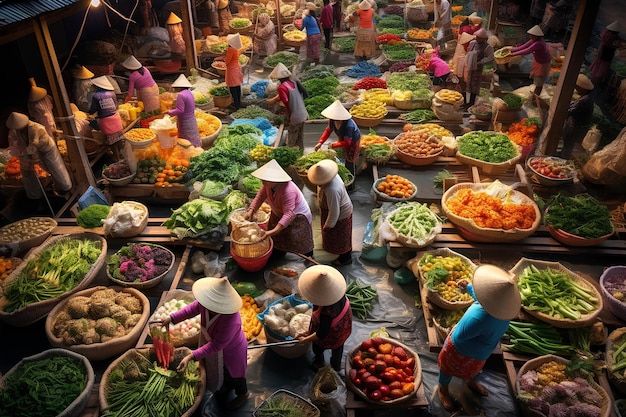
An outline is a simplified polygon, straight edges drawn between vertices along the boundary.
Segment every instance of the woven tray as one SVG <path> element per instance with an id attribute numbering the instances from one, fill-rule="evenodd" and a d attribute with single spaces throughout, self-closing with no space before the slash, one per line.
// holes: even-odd
<path id="1" fill-rule="evenodd" d="M 610 372 L 609 368 L 614 364 L 613 357 L 612 358 L 613 345 L 621 338 L 626 334 L 626 327 L 622 327 L 616 329 L 610 333 L 607 339 L 605 354 L 606 368 L 607 375 L 609 380 L 618 391 L 626 396 L 626 380 L 623 375 L 623 371 L 622 373 L 614 372 L 616 373 Z"/>
<path id="2" fill-rule="evenodd" d="M 151 345 L 147 345 L 141 348 L 129 350 L 114 361 L 107 367 L 100 381 L 98 397 L 101 411 L 107 410 L 108 406 L 107 396 L 109 388 L 108 383 L 111 372 L 116 369 L 121 362 L 126 359 L 138 354 L 143 356 L 154 362 L 156 358 L 151 352 Z M 200 359 L 198 369 L 200 373 L 200 380 L 196 387 L 196 396 L 194 404 L 183 413 L 182 412 L 181 417 L 191 417 L 198 408 L 204 396 L 206 387 L 206 371 L 204 365 L 204 361 Z M 184 347 L 175 348 L 175 357 L 179 350 L 187 354 L 192 352 L 190 348 Z M 177 363 L 172 362 L 169 369 L 176 369 Z"/>
<path id="3" fill-rule="evenodd" d="M 463 164 L 476 166 L 482 170 L 485 174 L 504 174 L 517 164 L 522 158 L 522 153 L 520 145 L 514 145 L 518 153 L 512 158 L 501 163 L 491 163 L 483 161 L 464 155 L 457 150 L 456 159 Z"/>
<path id="4" fill-rule="evenodd" d="M 2 307 L 9 301 L 3 296 L 0 300 L 0 320 L 16 327 L 20 327 L 27 326 L 45 317 L 55 306 L 59 301 L 77 292 L 89 287 L 97 275 L 105 260 L 107 251 L 107 243 L 103 236 L 88 232 L 53 236 L 48 239 L 38 247 L 32 250 L 27 258 L 11 272 L 5 281 L 5 286 L 14 279 L 19 276 L 30 260 L 35 259 L 47 248 L 51 245 L 63 240 L 70 239 L 87 239 L 101 244 L 102 251 L 98 258 L 91 267 L 81 282 L 71 290 L 57 297 L 30 304 L 22 308 L 9 313 L 5 312 Z"/>
<path id="5" fill-rule="evenodd" d="M 427 292 L 427 297 L 430 302 L 439 307 L 446 310 L 460 310 L 469 307 L 474 301 L 473 299 L 468 301 L 458 302 L 452 302 L 447 300 L 440 296 L 438 292 L 430 290 L 426 285 L 426 279 L 425 274 L 422 270 L 420 263 L 424 255 L 429 254 L 434 256 L 453 257 L 461 258 L 464 262 L 470 265 L 475 270 L 477 266 L 468 258 L 447 248 L 441 248 L 422 253 L 420 257 L 415 259 L 416 261 L 411 263 L 415 275 L 419 277 L 423 287 Z"/>
<path id="6" fill-rule="evenodd" d="M 382 192 L 377 189 L 378 185 L 384 181 L 385 181 L 385 176 L 375 181 L 372 187 L 372 192 L 376 195 L 378 199 L 385 201 L 392 202 L 405 202 L 414 199 L 418 192 L 417 186 L 413 182 L 409 181 L 413 188 L 413 192 L 410 196 L 406 198 L 402 198 L 392 197 Z"/>
<path id="7" fill-rule="evenodd" d="M 167 270 L 158 276 L 147 281 L 141 282 L 130 282 L 121 280 L 113 277 L 109 271 L 109 267 L 107 264 L 106 273 L 109 279 L 115 283 L 123 287 L 129 287 L 139 289 L 146 289 L 154 287 L 158 285 L 171 270 L 175 262 L 175 256 L 173 252 L 167 248 L 163 246 L 144 242 L 139 242 L 134 244 L 142 245 L 146 245 L 154 247 L 158 247 L 165 250 L 171 254 L 172 260 Z"/>
<path id="8" fill-rule="evenodd" d="M 124 201 L 120 203 L 142 212 L 141 216 L 140 214 L 141 222 L 136 226 L 132 226 L 128 229 L 123 232 L 111 232 L 105 236 L 115 238 L 128 238 L 136 236 L 140 234 L 144 231 L 147 226 L 149 215 L 148 208 L 143 204 L 138 202 L 132 201 Z"/>
<path id="9" fill-rule="evenodd" d="M 86 383 L 83 390 L 68 406 L 64 411 L 60 413 L 57 417 L 77 417 L 81 416 L 88 403 L 95 381 L 95 376 L 93 368 L 87 358 L 77 353 L 64 349 L 57 349 L 56 348 L 46 350 L 38 354 L 24 358 L 6 373 L 0 382 L 0 387 L 4 386 L 4 382 L 8 376 L 14 372 L 22 365 L 28 362 L 34 362 L 55 357 L 69 357 L 81 362 L 85 369 L 86 379 Z"/>
<path id="10" fill-rule="evenodd" d="M 273 393 L 254 410 L 252 414 L 253 417 L 260 417 L 273 416 L 276 414 L 265 412 L 265 411 L 271 399 L 276 398 L 280 398 L 284 401 L 291 401 L 294 405 L 294 409 L 298 409 L 302 414 L 296 414 L 308 417 L 320 417 L 320 410 L 310 401 L 294 393 L 284 389 L 279 389 Z"/>
<path id="11" fill-rule="evenodd" d="M 568 275 L 577 283 L 593 291 L 595 297 L 599 300 L 598 305 L 595 311 L 589 314 L 583 315 L 579 320 L 563 319 L 558 319 L 538 311 L 530 310 L 521 305 L 526 313 L 542 321 L 559 328 L 574 328 L 587 326 L 593 324 L 600 313 L 603 309 L 603 304 L 602 297 L 598 289 L 591 283 L 579 275 L 568 269 L 558 262 L 553 262 L 527 259 L 523 257 L 518 262 L 509 272 L 518 277 L 526 267 L 533 265 L 541 270 L 549 267 L 552 269 Z"/>
<path id="12" fill-rule="evenodd" d="M 564 364 L 568 364 L 570 361 L 561 357 L 553 355 L 543 355 L 528 361 L 521 367 L 516 376 L 515 387 L 516 394 L 519 396 L 521 390 L 520 387 L 520 377 L 530 370 L 534 370 L 543 364 L 552 361 Z M 606 391 L 594 381 L 590 381 L 590 385 L 599 393 L 602 398 L 601 411 L 601 417 L 607 417 L 610 415 L 611 407 L 611 401 Z M 547 417 L 542 413 L 529 409 L 524 401 L 520 401 L 524 415 L 528 417 Z"/>
<path id="13" fill-rule="evenodd" d="M 25 252 L 34 247 L 41 245 L 50 235 L 57 225 L 57 223 L 54 219 L 47 217 L 31 217 L 11 223 L 0 228 L 0 245 L 4 246 L 8 246 L 11 250 L 12 255 L 17 255 Z M 42 227 L 46 222 L 49 226 L 46 230 L 36 235 L 23 240 L 15 241 L 8 238 L 13 232 L 22 228 L 28 228 L 30 231 L 29 225 L 34 223 L 41 223 Z M 2 237 L 6 234 L 7 237 Z"/>
<path id="14" fill-rule="evenodd" d="M 473 220 L 459 216 L 451 212 L 448 208 L 446 202 L 460 190 L 469 188 L 476 192 L 480 192 L 489 186 L 489 183 L 460 183 L 452 186 L 443 194 L 441 202 L 442 208 L 446 215 L 449 221 L 459 228 L 462 233 L 470 240 L 485 242 L 508 242 L 521 240 L 532 235 L 538 229 L 541 222 L 541 214 L 536 204 L 531 198 L 516 190 L 512 190 L 510 194 L 512 200 L 517 203 L 533 205 L 535 212 L 535 220 L 530 229 L 511 229 L 509 230 L 479 227 Z"/>
<path id="15" fill-rule="evenodd" d="M 109 288 L 104 286 L 97 286 L 75 293 L 72 297 L 68 297 L 58 303 L 48 315 L 45 324 L 46 335 L 50 344 L 54 347 L 64 348 L 78 353 L 84 356 L 90 360 L 104 360 L 120 354 L 135 346 L 148 320 L 150 313 L 150 303 L 147 297 L 139 291 L 131 288 L 111 287 L 117 291 L 130 294 L 141 301 L 142 307 L 142 312 L 141 317 L 131 331 L 122 337 L 116 338 L 109 341 L 91 344 L 82 344 L 68 345 L 64 343 L 62 339 L 55 336 L 53 330 L 59 314 L 64 310 L 68 302 L 74 297 L 82 296 L 87 297 L 91 296 L 94 292 Z"/>
<path id="16" fill-rule="evenodd" d="M 612 313 L 621 320 L 626 322 L 626 303 L 616 299 L 605 287 L 605 283 L 614 276 L 621 277 L 626 276 L 626 266 L 613 266 L 604 270 L 599 281 L 601 290 L 603 297 L 603 301 Z"/>
<path id="17" fill-rule="evenodd" d="M 422 382 L 422 371 L 421 362 L 417 353 L 406 345 L 394 339 L 384 337 L 380 337 L 385 343 L 389 343 L 395 346 L 400 346 L 405 350 L 409 357 L 415 358 L 415 364 L 413 370 L 413 375 L 415 379 L 414 384 L 414 389 L 411 393 L 399 398 L 386 401 L 375 401 L 370 399 L 365 392 L 364 392 L 352 382 L 351 378 L 346 377 L 346 383 L 348 388 L 362 398 L 371 404 L 384 405 L 391 405 L 401 403 L 411 398 L 414 398 Z M 360 343 L 348 353 L 345 362 L 345 375 L 348 376 L 352 368 L 351 361 L 360 348 Z"/>

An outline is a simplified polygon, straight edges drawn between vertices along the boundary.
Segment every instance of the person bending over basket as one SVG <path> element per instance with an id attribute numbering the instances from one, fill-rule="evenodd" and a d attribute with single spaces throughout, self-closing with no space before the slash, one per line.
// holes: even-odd
<path id="1" fill-rule="evenodd" d="M 465 282 L 460 283 L 477 301 L 470 306 L 461 319 L 446 338 L 443 347 L 438 356 L 439 376 L 438 396 L 444 408 L 450 411 L 457 407 L 456 401 L 451 397 L 448 387 L 453 377 L 461 378 L 466 381 L 468 388 L 472 391 L 482 396 L 488 395 L 488 390 L 482 385 L 475 381 L 475 377 L 480 373 L 487 359 L 491 354 L 508 328 L 510 320 L 517 316 L 521 307 L 521 300 L 514 276 L 506 271 L 493 265 L 481 265 L 474 272 L 472 285 Z"/>

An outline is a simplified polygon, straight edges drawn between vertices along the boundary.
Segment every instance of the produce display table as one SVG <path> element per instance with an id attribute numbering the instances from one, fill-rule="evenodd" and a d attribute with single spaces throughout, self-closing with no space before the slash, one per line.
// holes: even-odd
<path id="1" fill-rule="evenodd" d="M 346 417 L 355 417 L 358 415 L 357 411 L 364 410 L 368 412 L 371 410 L 382 410 L 380 409 L 391 410 L 396 409 L 400 410 L 425 409 L 428 407 L 428 402 L 425 395 L 423 383 L 418 388 L 418 389 L 415 397 L 396 404 L 385 404 L 377 405 L 369 402 L 356 395 L 354 392 L 348 389 L 346 403 Z"/>

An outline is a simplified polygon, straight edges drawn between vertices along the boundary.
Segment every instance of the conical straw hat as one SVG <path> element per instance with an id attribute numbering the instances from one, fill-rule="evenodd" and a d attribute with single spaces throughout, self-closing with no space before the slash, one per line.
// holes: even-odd
<path id="1" fill-rule="evenodd" d="M 345 295 L 346 287 L 346 282 L 344 276 L 336 269 L 330 266 L 324 265 L 315 265 L 308 268 L 302 272 L 298 280 L 298 288 L 301 295 L 313 304 L 317 306 L 328 306 L 336 303 Z"/>
<path id="2" fill-rule="evenodd" d="M 278 183 L 291 181 L 291 177 L 287 174 L 275 159 L 272 159 L 256 170 L 251 173 L 251 175 L 257 178 L 265 181 L 274 182 Z"/>
<path id="3" fill-rule="evenodd" d="M 606 26 L 606 29 L 611 31 L 618 32 L 619 32 L 620 27 L 619 26 L 619 22 L 617 21 L 615 21 L 610 24 Z"/>
<path id="4" fill-rule="evenodd" d="M 321 112 L 321 115 L 329 119 L 334 120 L 348 120 L 352 118 L 351 114 L 345 108 L 339 100 L 335 100 L 335 101 Z"/>
<path id="5" fill-rule="evenodd" d="M 310 182 L 316 185 L 324 185 L 332 181 L 338 173 L 338 166 L 336 162 L 329 159 L 325 159 L 319 162 L 318 162 L 310 167 L 307 172 L 307 176 Z"/>
<path id="6" fill-rule="evenodd" d="M 74 74 L 74 78 L 81 79 L 90 79 L 94 77 L 94 73 L 90 71 L 90 70 L 83 66 L 81 66 Z"/>
<path id="7" fill-rule="evenodd" d="M 577 77 L 576 84 L 577 87 L 590 91 L 594 89 L 594 85 L 590 79 L 585 75 L 580 73 Z"/>
<path id="8" fill-rule="evenodd" d="M 181 18 L 176 15 L 175 13 L 171 12 L 166 22 L 166 24 L 177 24 L 182 22 Z"/>
<path id="9" fill-rule="evenodd" d="M 359 9 L 364 10 L 369 10 L 371 7 L 371 5 L 368 0 L 363 0 L 359 3 L 358 7 Z"/>
<path id="10" fill-rule="evenodd" d="M 122 64 L 123 67 L 130 70 L 136 70 L 141 68 L 142 64 L 132 55 L 130 55 Z"/>
<path id="11" fill-rule="evenodd" d="M 113 91 L 114 89 L 113 85 L 110 82 L 106 76 L 99 76 L 101 77 L 94 78 L 92 81 L 94 85 L 105 90 Z"/>
<path id="12" fill-rule="evenodd" d="M 242 44 L 239 32 L 235 34 L 231 34 L 227 35 L 227 41 L 228 45 L 236 49 L 241 49 L 243 45 Z"/>
<path id="13" fill-rule="evenodd" d="M 192 292 L 197 301 L 205 308 L 213 312 L 221 314 L 233 314 L 240 311 L 243 303 L 241 297 L 230 283 L 227 277 L 218 278 L 212 277 L 198 279 L 192 286 Z"/>
<path id="14" fill-rule="evenodd" d="M 22 113 L 12 112 L 7 119 L 6 124 L 7 128 L 12 129 L 22 129 L 27 125 L 29 120 L 28 116 Z"/>
<path id="15" fill-rule="evenodd" d="M 535 25 L 527 31 L 528 34 L 540 37 L 544 37 L 544 33 L 541 28 L 537 25 Z"/>
<path id="16" fill-rule="evenodd" d="M 279 62 L 269 75 L 270 78 L 278 79 L 289 78 L 291 75 L 291 73 L 287 67 L 281 62 Z"/>
<path id="17" fill-rule="evenodd" d="M 476 24 L 474 25 L 481 24 L 483 20 L 480 16 L 478 16 L 476 12 L 474 12 L 468 16 L 468 20 L 469 20 L 471 24 Z"/>
<path id="18" fill-rule="evenodd" d="M 39 87 L 36 84 L 36 83 L 35 79 L 31 77 L 29 81 L 31 85 L 31 90 L 29 96 L 29 101 L 32 102 L 37 101 L 42 99 L 47 95 L 47 91 L 45 88 Z"/>
<path id="19" fill-rule="evenodd" d="M 470 34 L 466 32 L 463 32 L 459 40 L 459 43 L 463 45 L 466 44 L 475 39 L 475 36 Z"/>
<path id="20" fill-rule="evenodd" d="M 171 87 L 184 88 L 191 88 L 192 86 L 188 79 L 187 78 L 184 74 L 180 74 L 176 80 L 171 84 Z"/>
<path id="21" fill-rule="evenodd" d="M 521 298 L 514 275 L 496 266 L 484 264 L 480 266 L 475 270 L 472 283 L 475 295 L 478 301 L 485 310 L 492 316 L 498 319 L 505 320 L 511 320 L 517 316 L 521 307 Z"/>

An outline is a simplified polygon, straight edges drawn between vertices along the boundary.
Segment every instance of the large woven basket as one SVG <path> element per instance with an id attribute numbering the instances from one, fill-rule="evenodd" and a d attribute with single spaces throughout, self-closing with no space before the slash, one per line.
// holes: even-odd
<path id="1" fill-rule="evenodd" d="M 386 194 L 382 192 L 377 189 L 378 185 L 385 180 L 385 176 L 375 181 L 372 187 L 372 190 L 379 200 L 390 202 L 405 202 L 414 199 L 418 191 L 417 187 L 413 182 L 409 181 L 413 188 L 413 193 L 409 197 L 403 198 L 393 197 Z"/>
<path id="2" fill-rule="evenodd" d="M 45 324 L 46 335 L 50 344 L 54 347 L 64 348 L 78 353 L 84 356 L 90 360 L 104 360 L 120 354 L 135 346 L 148 320 L 150 313 L 150 303 L 147 297 L 139 291 L 131 288 L 111 287 L 116 291 L 130 294 L 141 301 L 142 307 L 141 317 L 131 331 L 122 337 L 112 339 L 106 342 L 90 344 L 82 344 L 68 345 L 64 343 L 62 339 L 55 336 L 53 330 L 59 314 L 64 310 L 68 302 L 74 297 L 80 296 L 89 297 L 95 292 L 109 288 L 104 286 L 96 286 L 76 293 L 71 297 L 66 298 L 57 304 L 47 316 Z"/>
<path id="3" fill-rule="evenodd" d="M 264 238 L 254 242 L 247 242 L 242 239 L 248 237 L 249 230 L 257 234 L 260 234 L 263 230 L 257 225 L 253 223 L 232 230 L 230 237 L 231 237 L 230 247 L 236 255 L 245 258 L 257 258 L 267 253 L 271 245 L 270 239 Z"/>
<path id="4" fill-rule="evenodd" d="M 106 237 L 117 238 L 128 238 L 136 236 L 140 234 L 144 231 L 147 226 L 149 215 L 148 208 L 143 204 L 138 202 L 132 201 L 124 201 L 119 204 L 127 206 L 142 213 L 139 217 L 141 220 L 137 226 L 132 226 L 122 232 L 115 232 L 110 230 Z"/>
<path id="5" fill-rule="evenodd" d="M 612 313 L 621 320 L 626 322 L 626 303 L 617 299 L 606 289 L 605 285 L 615 277 L 622 277 L 626 276 L 626 266 L 613 266 L 605 269 L 600 278 L 599 282 L 604 301 Z"/>
<path id="6" fill-rule="evenodd" d="M 370 403 L 380 405 L 392 405 L 400 403 L 415 397 L 416 394 L 422 382 L 422 371 L 421 362 L 417 353 L 412 349 L 406 345 L 394 339 L 385 337 L 381 337 L 384 343 L 390 343 L 393 347 L 398 346 L 403 348 L 409 357 L 415 358 L 415 364 L 413 369 L 414 383 L 414 390 L 409 394 L 407 394 L 399 398 L 386 401 L 375 401 L 370 399 L 367 394 L 354 384 L 350 377 L 346 377 L 346 383 L 348 388 L 360 397 Z M 359 350 L 360 348 L 360 343 L 348 353 L 345 362 L 345 375 L 348 376 L 352 367 L 352 359 Z"/>
<path id="7" fill-rule="evenodd" d="M 11 223 L 0 228 L 0 245 L 4 246 L 8 246 L 11 250 L 12 255 L 17 255 L 25 252 L 32 248 L 40 245 L 48 238 L 56 227 L 57 223 L 54 219 L 47 217 L 31 217 Z M 14 240 L 13 236 L 21 230 L 26 231 L 30 237 L 20 240 Z M 32 225 L 36 223 L 41 224 L 42 230 L 38 233 L 32 236 Z M 43 227 L 47 224 L 47 227 Z"/>
<path id="8" fill-rule="evenodd" d="M 146 281 L 138 282 L 133 282 L 125 281 L 112 277 L 107 264 L 106 272 L 109 279 L 116 284 L 125 287 L 129 287 L 137 289 L 146 289 L 154 287 L 158 285 L 165 277 L 171 270 L 175 262 L 175 256 L 173 252 L 164 246 L 143 242 L 136 243 L 136 244 L 152 246 L 153 247 L 158 247 L 170 253 L 172 259 L 170 264 L 168 268 L 162 273 L 156 277 Z"/>
<path id="9" fill-rule="evenodd" d="M 72 239 L 85 239 L 99 243 L 102 249 L 102 252 L 86 274 L 82 281 L 69 291 L 57 297 L 30 304 L 24 307 L 9 313 L 5 312 L 3 308 L 9 301 L 3 296 L 0 300 L 0 319 L 9 324 L 16 327 L 20 327 L 27 326 L 45 317 L 55 306 L 59 301 L 81 290 L 88 288 L 96 277 L 105 260 L 107 251 L 107 243 L 103 236 L 88 232 L 53 236 L 48 239 L 38 247 L 32 250 L 27 258 L 19 265 L 12 272 L 5 281 L 5 286 L 19 276 L 30 260 L 35 259 L 46 249 L 51 245 L 63 240 Z"/>
<path id="10" fill-rule="evenodd" d="M 517 151 L 516 155 L 512 158 L 506 161 L 499 163 L 493 163 L 482 161 L 481 160 L 464 155 L 457 150 L 456 158 L 460 162 L 467 165 L 477 166 L 479 168 L 486 174 L 504 174 L 517 164 L 522 158 L 522 153 L 520 145 L 514 145 Z"/>
<path id="11" fill-rule="evenodd" d="M 626 333 L 626 327 L 622 327 L 616 329 L 609 334 L 606 344 L 605 357 L 607 374 L 610 381 L 617 390 L 626 396 L 626 378 L 624 378 L 623 372 L 611 372 L 610 368 L 614 363 L 612 352 L 614 351 L 613 347 L 619 340 L 623 338 Z"/>
<path id="12" fill-rule="evenodd" d="M 129 350 L 114 361 L 107 367 L 100 381 L 98 397 L 101 411 L 105 411 L 108 407 L 107 395 L 109 390 L 109 379 L 111 374 L 118 366 L 122 361 L 131 359 L 136 355 L 140 355 L 153 362 L 157 359 L 151 351 L 151 345 L 146 345 L 145 347 Z M 200 380 L 196 387 L 196 397 L 193 405 L 182 413 L 180 417 L 191 417 L 198 408 L 204 396 L 206 387 L 206 371 L 204 365 L 204 360 L 199 360 L 198 368 L 200 375 Z M 191 349 L 184 347 L 175 348 L 175 356 L 180 352 L 187 354 L 192 353 Z M 176 369 L 177 363 L 173 362 L 170 366 L 171 369 Z"/>
<path id="13" fill-rule="evenodd" d="M 510 192 L 511 201 L 521 204 L 528 204 L 533 206 L 535 213 L 535 219 L 532 225 L 529 229 L 512 229 L 508 230 L 491 228 L 484 228 L 477 226 L 475 222 L 471 219 L 462 217 L 451 212 L 448 208 L 446 202 L 461 189 L 470 189 L 475 192 L 481 192 L 491 184 L 487 183 L 460 183 L 452 186 L 442 195 L 441 205 L 449 221 L 459 228 L 462 234 L 469 240 L 484 242 L 508 242 L 517 241 L 530 236 L 539 228 L 541 221 L 541 214 L 537 205 L 531 198 L 518 191 L 514 190 Z"/>
<path id="14" fill-rule="evenodd" d="M 56 357 L 69 357 L 84 365 L 86 377 L 85 386 L 82 392 L 68 405 L 64 411 L 57 415 L 57 417 L 77 417 L 81 416 L 88 403 L 95 381 L 95 376 L 93 368 L 87 358 L 77 353 L 64 349 L 59 349 L 53 348 L 31 356 L 24 358 L 6 373 L 0 382 L 0 390 L 1 390 L 7 377 L 23 365 L 34 362 L 41 361 Z"/>
<path id="15" fill-rule="evenodd" d="M 384 112 L 386 113 L 382 116 L 378 118 L 367 118 L 355 116 L 352 116 L 352 118 L 359 127 L 373 127 L 379 125 L 386 116 L 388 112 Z"/>
<path id="16" fill-rule="evenodd" d="M 183 300 L 189 304 L 195 300 L 194 294 L 190 291 L 179 289 L 175 289 L 166 292 L 164 296 L 160 301 L 155 310 L 154 310 L 149 322 L 152 323 L 154 319 L 154 312 L 166 303 L 174 299 L 179 300 Z M 186 346 L 193 349 L 197 348 L 199 339 L 200 331 L 195 336 L 184 338 L 176 338 L 170 332 L 170 343 L 176 347 Z"/>
<path id="17" fill-rule="evenodd" d="M 266 410 L 273 399 L 280 398 L 286 402 L 292 403 L 294 411 L 300 411 L 302 416 L 313 417 L 320 417 L 320 410 L 310 401 L 294 393 L 284 389 L 279 389 L 273 393 L 254 410 L 252 414 L 253 417 L 268 417 L 276 415 L 271 410 Z"/>
<path id="18" fill-rule="evenodd" d="M 474 271 L 476 269 L 476 265 L 468 258 L 447 248 L 440 248 L 422 253 L 419 259 L 415 258 L 416 262 L 411 262 L 412 268 L 415 275 L 419 277 L 423 287 L 427 292 L 427 297 L 430 302 L 439 307 L 446 310 L 460 310 L 468 307 L 475 301 L 473 300 L 454 302 L 449 301 L 440 296 L 438 292 L 430 290 L 426 285 L 426 277 L 420 265 L 420 263 L 424 255 L 429 254 L 434 256 L 453 257 L 458 257 L 471 266 Z"/>
<path id="19" fill-rule="evenodd" d="M 264 332 L 268 343 L 282 342 L 286 340 L 292 340 L 293 338 L 289 337 L 287 338 L 270 329 L 266 324 L 265 317 L 273 306 L 282 303 L 286 300 L 294 307 L 301 304 L 309 304 L 312 308 L 311 304 L 303 300 L 298 299 L 294 293 L 292 295 L 279 299 L 268 305 L 264 311 L 256 315 L 263 325 Z M 298 343 L 274 346 L 270 346 L 270 349 L 280 356 L 286 358 L 296 358 L 306 354 L 310 347 L 311 343 L 310 341 L 305 343 Z"/>
<path id="20" fill-rule="evenodd" d="M 528 361 L 521 367 L 517 374 L 515 382 L 515 389 L 517 396 L 521 393 L 520 379 L 527 371 L 535 370 L 540 366 L 545 363 L 553 361 L 563 364 L 567 364 L 571 361 L 555 355 L 543 355 Z M 610 415 L 611 407 L 611 401 L 606 391 L 594 381 L 589 381 L 590 385 L 599 393 L 602 398 L 602 402 L 600 406 L 601 410 L 601 417 L 607 417 Z M 528 408 L 525 402 L 523 400 L 519 402 L 522 406 L 522 411 L 526 417 L 547 417 L 542 413 Z"/>
<path id="21" fill-rule="evenodd" d="M 594 312 L 584 315 L 579 320 L 563 319 L 555 318 L 544 313 L 538 311 L 527 309 L 523 304 L 522 307 L 526 313 L 542 321 L 550 324 L 555 327 L 564 328 L 574 328 L 587 326 L 593 324 L 596 320 L 597 316 L 603 311 L 603 304 L 602 297 L 598 289 L 591 283 L 579 275 L 571 271 L 558 262 L 553 262 L 527 259 L 523 257 L 518 262 L 509 272 L 513 274 L 517 277 L 522 273 L 525 268 L 532 265 L 541 270 L 548 268 L 570 276 L 576 283 L 594 292 L 594 296 L 598 299 L 598 306 Z"/>

